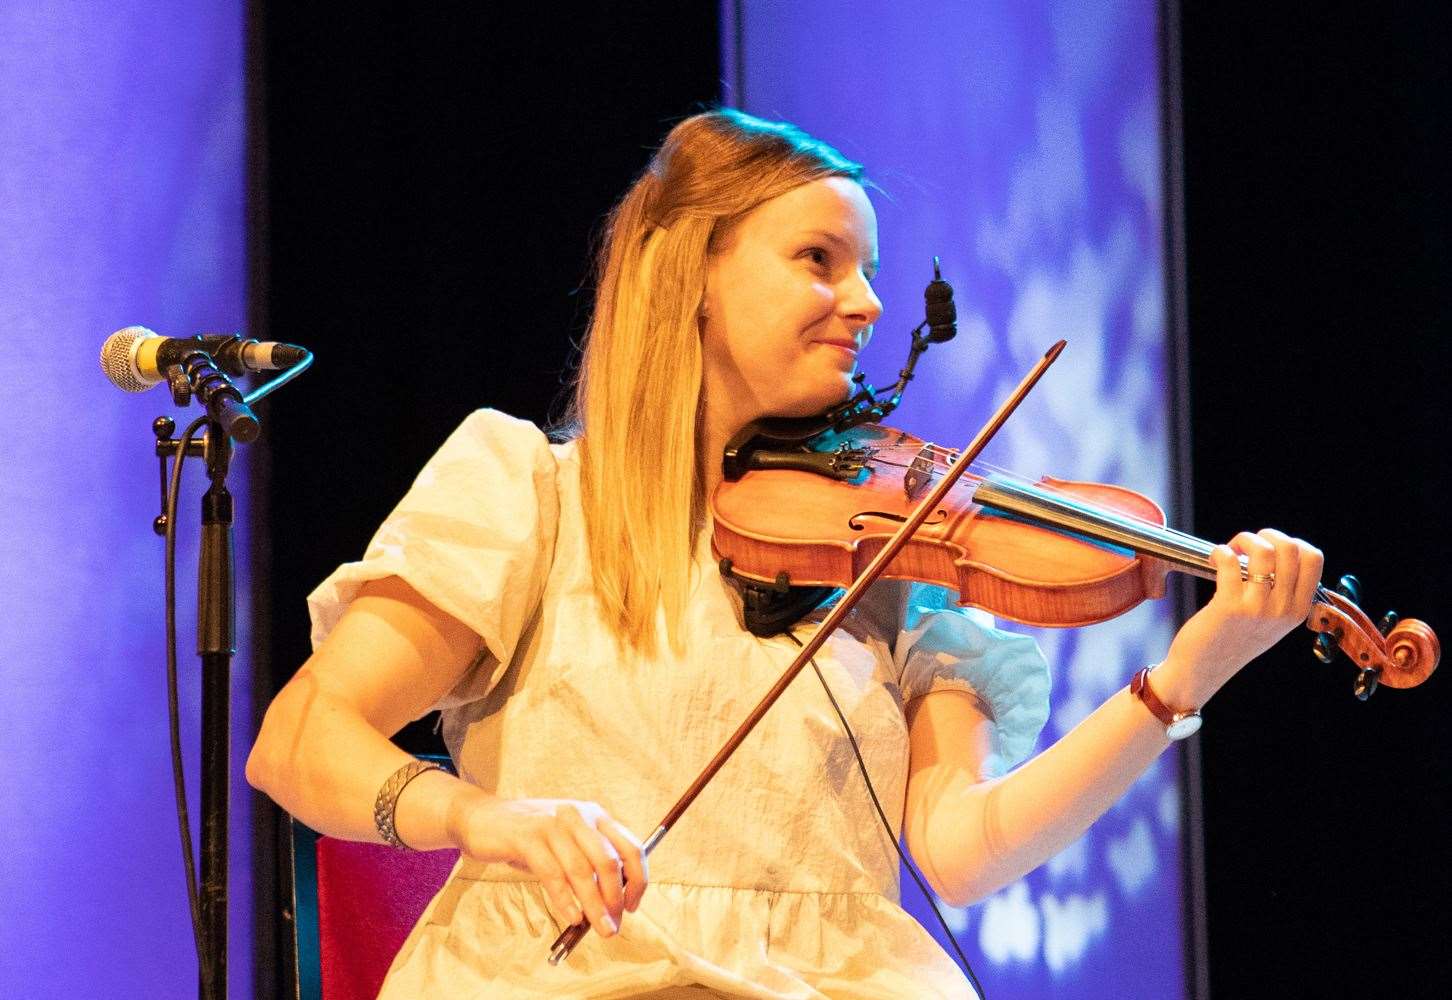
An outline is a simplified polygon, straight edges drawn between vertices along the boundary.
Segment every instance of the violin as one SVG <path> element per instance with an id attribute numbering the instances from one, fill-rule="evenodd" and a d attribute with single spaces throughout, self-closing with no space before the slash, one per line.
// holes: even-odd
<path id="1" fill-rule="evenodd" d="M 959 602 L 1032 627 L 1069 628 L 1106 621 L 1166 592 L 1166 575 L 1173 570 L 1213 580 L 1212 543 L 1167 527 L 1164 512 L 1150 498 L 1122 486 L 1042 477 L 1035 482 L 977 463 L 970 465 L 882 571 L 884 577 L 928 582 L 958 591 Z M 962 460 L 959 451 L 930 444 L 904 431 L 869 422 L 838 432 L 810 421 L 773 420 L 754 423 L 733 439 L 724 458 L 726 477 L 713 497 L 713 548 L 727 574 L 785 593 L 787 587 L 847 588 L 909 517 L 932 483 Z M 1388 613 L 1377 626 L 1361 609 L 1354 578 L 1346 577 L 1338 590 L 1319 587 L 1306 626 L 1318 635 L 1316 651 L 1324 661 L 1339 647 L 1359 669 L 1355 691 L 1363 701 L 1381 684 L 1395 688 L 1416 687 L 1433 672 L 1441 655 L 1437 636 L 1424 622 Z"/>

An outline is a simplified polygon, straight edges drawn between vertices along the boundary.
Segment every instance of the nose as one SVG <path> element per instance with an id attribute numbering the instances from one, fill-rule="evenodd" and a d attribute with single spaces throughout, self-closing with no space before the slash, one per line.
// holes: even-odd
<path id="1" fill-rule="evenodd" d="M 840 309 L 844 317 L 850 321 L 857 327 L 871 327 L 880 317 L 883 308 L 880 300 L 865 275 L 859 269 L 849 278 L 841 296 Z"/>

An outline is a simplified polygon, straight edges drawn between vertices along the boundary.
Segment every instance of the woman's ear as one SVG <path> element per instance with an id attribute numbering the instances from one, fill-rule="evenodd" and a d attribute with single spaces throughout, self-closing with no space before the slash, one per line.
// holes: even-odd
<path id="1" fill-rule="evenodd" d="M 704 337 L 706 325 L 710 318 L 711 312 L 710 302 L 712 298 L 712 289 L 714 282 L 713 266 L 714 258 L 708 257 L 704 283 L 697 309 L 697 317 L 698 333 Z"/>

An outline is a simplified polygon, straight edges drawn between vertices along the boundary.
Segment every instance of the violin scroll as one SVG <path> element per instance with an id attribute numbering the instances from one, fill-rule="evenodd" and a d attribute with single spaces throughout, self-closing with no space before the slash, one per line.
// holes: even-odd
<path id="1" fill-rule="evenodd" d="M 1417 686 L 1427 679 L 1435 669 L 1440 658 L 1440 643 L 1434 631 L 1421 620 L 1400 618 L 1390 611 L 1383 619 L 1381 628 L 1376 626 L 1348 594 L 1358 592 L 1354 578 L 1343 578 L 1342 585 L 1335 590 L 1321 589 L 1306 622 L 1308 628 L 1319 634 L 1316 652 L 1320 658 L 1327 661 L 1326 649 L 1328 641 L 1346 653 L 1358 670 L 1354 694 L 1363 701 L 1380 685 L 1401 689 Z"/>

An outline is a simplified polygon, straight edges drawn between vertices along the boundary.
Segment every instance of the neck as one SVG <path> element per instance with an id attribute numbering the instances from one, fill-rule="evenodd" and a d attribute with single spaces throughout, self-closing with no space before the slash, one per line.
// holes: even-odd
<path id="1" fill-rule="evenodd" d="M 722 460 L 726 445 L 731 438 L 746 422 L 733 419 L 724 419 L 718 414 L 713 418 L 712 410 L 708 406 L 703 420 L 699 448 L 698 461 L 704 492 L 704 501 L 709 509 L 711 498 L 723 479 Z"/>
<path id="2" fill-rule="evenodd" d="M 708 510 L 715 490 L 723 479 L 722 460 L 726 445 L 735 434 L 760 415 L 758 398 L 741 373 L 732 367 L 713 364 L 708 360 L 704 367 L 702 386 L 702 416 L 697 461 L 701 481 L 704 488 L 703 500 Z"/>

